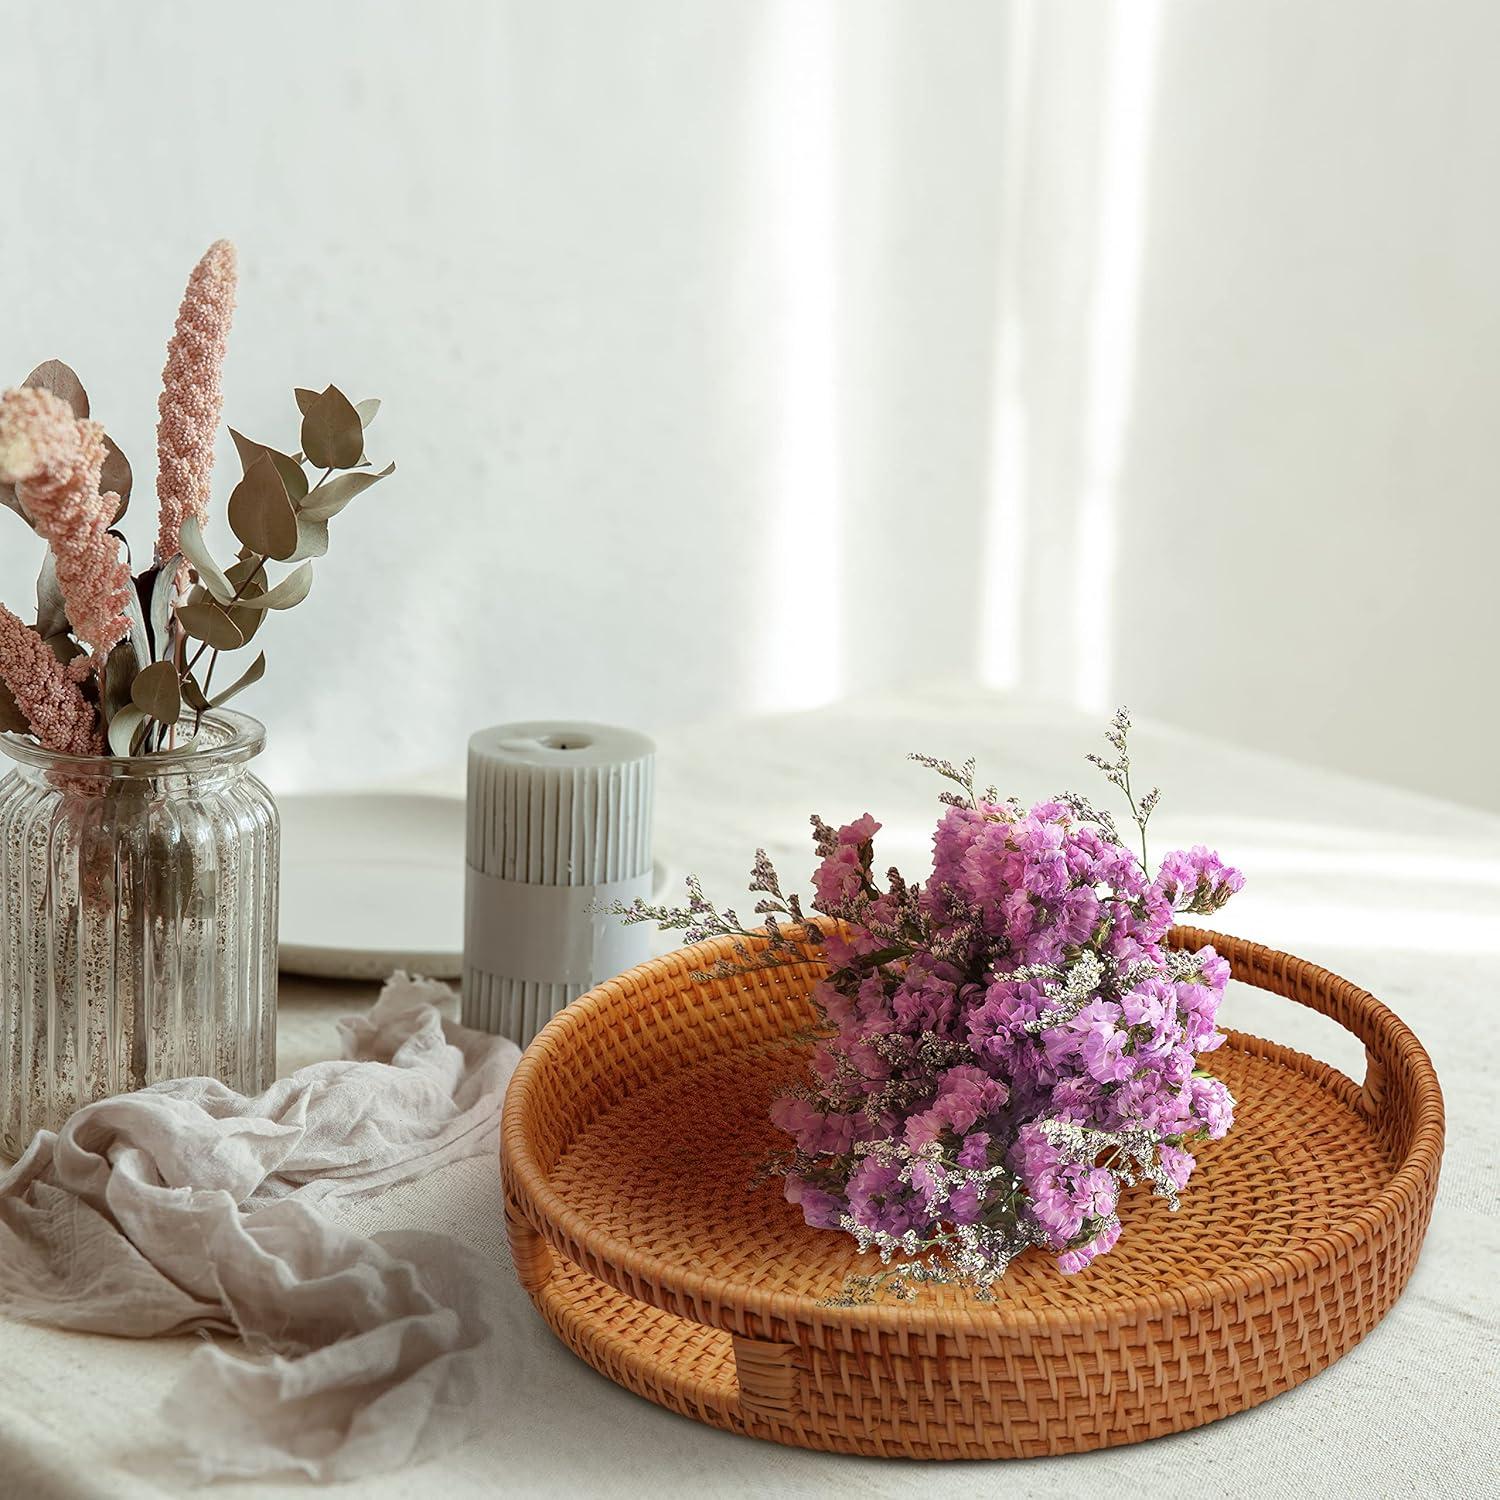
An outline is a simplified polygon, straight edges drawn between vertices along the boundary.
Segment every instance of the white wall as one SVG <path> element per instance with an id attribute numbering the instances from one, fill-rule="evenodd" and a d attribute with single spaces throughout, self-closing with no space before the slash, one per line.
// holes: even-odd
<path id="1" fill-rule="evenodd" d="M 1180 667 L 1143 653 L 1128 690 L 1175 719 L 1194 717 L 1192 693 L 1209 694 L 1201 720 L 1245 739 L 1456 798 L 1500 806 L 1495 656 L 1500 639 L 1495 560 L 1500 554 L 1500 108 L 1492 62 L 1500 55 L 1500 7 L 1479 0 L 1363 5 L 1259 3 L 1173 7 L 1164 38 L 1150 183 L 1139 371 L 1123 482 L 1132 528 L 1119 568 L 1149 591 L 1183 575 L 1207 586 L 1143 609 L 1161 641 L 1187 644 Z"/>
<path id="2" fill-rule="evenodd" d="M 136 4 L 0 7 L 0 95 L 25 147 L 5 153 L 0 369 L 14 379 L 52 353 L 73 361 L 141 475 L 150 476 L 156 381 L 182 278 L 210 238 L 236 238 L 244 277 L 226 381 L 228 417 L 253 435 L 291 441 L 290 386 L 334 381 L 385 400 L 373 451 L 400 471 L 340 520 L 310 603 L 266 631 L 271 673 L 247 704 L 270 722 L 280 784 L 350 781 L 452 758 L 469 727 L 503 718 L 567 713 L 653 725 L 944 675 L 1143 712 L 1493 806 L 1496 505 L 1500 205 L 1494 194 L 1500 103 L 1489 82 L 1500 16 L 1489 4 L 1141 0 L 1134 4 L 666 2 Z M 36 563 L 29 537 L 0 530 L 0 595 L 15 603 Z"/>

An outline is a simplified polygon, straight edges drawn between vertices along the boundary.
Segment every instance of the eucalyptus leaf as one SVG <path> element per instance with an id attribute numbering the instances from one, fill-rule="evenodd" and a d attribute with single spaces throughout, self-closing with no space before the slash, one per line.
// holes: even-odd
<path id="1" fill-rule="evenodd" d="M 110 720 L 107 735 L 110 750 L 115 756 L 128 757 L 136 753 L 139 740 L 143 739 L 148 721 L 148 715 L 137 706 L 131 705 L 122 709 Z"/>
<path id="2" fill-rule="evenodd" d="M 154 657 L 160 661 L 171 657 L 172 607 L 176 597 L 177 576 L 181 559 L 175 556 L 142 576 L 142 581 L 150 580 L 149 592 L 144 591 L 147 602 L 147 621 Z"/>
<path id="3" fill-rule="evenodd" d="M 7 732 L 26 734 L 30 732 L 30 723 L 20 709 L 4 680 L 0 678 L 0 733 Z"/>
<path id="4" fill-rule="evenodd" d="M 309 486 L 308 478 L 302 467 L 300 456 L 290 456 L 266 445 L 255 442 L 231 428 L 230 431 L 242 463 L 242 470 L 246 472 L 260 455 L 269 455 L 281 478 L 289 498 L 295 503 L 307 493 Z"/>
<path id="5" fill-rule="evenodd" d="M 236 595 L 241 595 L 246 592 L 263 593 L 267 585 L 264 562 L 258 557 L 253 555 L 240 557 L 226 572 L 226 577 Z"/>
<path id="6" fill-rule="evenodd" d="M 235 650 L 244 643 L 244 636 L 224 609 L 210 598 L 197 601 L 191 601 L 177 606 L 176 613 L 184 629 L 192 637 L 218 650 Z"/>
<path id="7" fill-rule="evenodd" d="M 201 526 L 196 516 L 189 514 L 183 519 L 179 539 L 182 555 L 195 571 L 207 591 L 222 603 L 227 603 L 234 593 L 234 587 L 213 559 L 202 536 Z"/>
<path id="8" fill-rule="evenodd" d="M 119 643 L 110 651 L 105 664 L 101 707 L 106 724 L 112 723 L 116 715 L 130 707 L 132 702 L 132 686 L 144 663 L 128 637 Z"/>
<path id="9" fill-rule="evenodd" d="M 228 511 L 231 526 L 239 540 L 258 554 L 280 560 L 290 557 L 297 547 L 297 514 L 270 454 L 263 454 L 253 461 L 230 497 Z"/>
<path id="10" fill-rule="evenodd" d="M 241 636 L 241 645 L 248 644 L 258 632 L 267 617 L 266 612 L 251 605 L 241 603 L 229 612 L 229 617 Z M 249 596 L 253 599 L 264 593 L 263 589 L 256 594 Z"/>
<path id="11" fill-rule="evenodd" d="M 260 680 L 264 675 L 266 667 L 265 655 L 262 651 L 248 668 L 230 686 L 215 694 L 207 703 L 208 708 L 217 708 L 222 706 L 239 693 Z"/>
<path id="12" fill-rule="evenodd" d="M 57 576 L 56 559 L 50 550 L 44 555 L 36 586 L 37 608 L 36 631 L 45 638 L 68 633 L 70 626 Z"/>
<path id="13" fill-rule="evenodd" d="M 139 666 L 144 666 L 152 660 L 150 643 L 140 599 L 134 588 L 127 591 L 124 601 L 124 608 L 130 623 L 128 638 L 134 648 Z"/>
<path id="14" fill-rule="evenodd" d="M 244 600 L 257 598 L 266 592 L 268 584 L 263 565 L 258 558 L 251 557 L 238 562 L 228 570 L 227 577 L 239 601 L 227 610 L 229 617 L 241 634 L 244 643 L 248 643 L 262 625 L 266 617 L 264 612 L 245 606 Z"/>
<path id="15" fill-rule="evenodd" d="M 305 416 L 313 404 L 317 401 L 319 393 L 311 389 L 298 387 L 294 389 L 294 396 L 300 413 Z"/>
<path id="16" fill-rule="evenodd" d="M 193 674 L 189 672 L 184 675 L 181 682 L 182 699 L 197 713 L 201 714 L 209 710 L 210 704 Z"/>
<path id="17" fill-rule="evenodd" d="M 276 585 L 259 597 L 243 599 L 242 606 L 255 610 L 283 610 L 291 608 L 303 601 L 309 593 L 312 582 L 312 568 L 310 562 L 303 562 Z"/>
<path id="18" fill-rule="evenodd" d="M 395 463 L 391 462 L 383 470 L 372 473 L 344 473 L 328 480 L 310 492 L 299 508 L 299 515 L 309 521 L 324 521 L 337 514 L 363 491 L 395 471 Z"/>
<path id="19" fill-rule="evenodd" d="M 267 449 L 281 477 L 289 498 L 295 503 L 305 496 L 309 488 L 309 480 L 300 458 L 289 456 L 275 450 Z"/>
<path id="20" fill-rule="evenodd" d="M 299 536 L 297 549 L 287 561 L 297 561 L 326 555 L 329 543 L 328 520 L 313 520 L 302 514 L 298 515 L 298 530 Z"/>
<path id="21" fill-rule="evenodd" d="M 70 633 L 62 632 L 45 638 L 45 643 L 58 661 L 65 665 L 80 656 L 87 654 L 84 648 L 77 643 Z"/>
<path id="22" fill-rule="evenodd" d="M 68 404 L 76 418 L 88 418 L 90 411 L 88 396 L 75 372 L 64 362 L 54 359 L 43 362 L 33 370 L 22 384 L 27 387 L 46 389 Z"/>
<path id="23" fill-rule="evenodd" d="M 133 473 L 128 460 L 111 438 L 106 434 L 104 438 L 106 453 L 99 480 L 99 493 L 104 494 L 113 492 L 119 496 L 119 503 L 110 525 L 117 525 L 128 509 L 133 485 Z"/>
<path id="24" fill-rule="evenodd" d="M 131 702 L 161 724 L 176 725 L 181 714 L 181 693 L 177 669 L 170 661 L 156 661 L 137 675 L 131 687 Z"/>
<path id="25" fill-rule="evenodd" d="M 304 414 L 301 431 L 302 447 L 310 462 L 320 469 L 347 469 L 357 465 L 363 452 L 363 428 L 359 413 L 342 392 L 330 384 Z"/>
<path id="26" fill-rule="evenodd" d="M 248 471 L 249 467 L 265 450 L 264 445 L 250 439 L 230 426 L 229 431 L 235 445 L 241 463 L 242 473 Z"/>
<path id="27" fill-rule="evenodd" d="M 382 403 L 379 398 L 368 398 L 355 403 L 355 408 L 360 418 L 362 427 L 367 428 L 374 419 Z"/>

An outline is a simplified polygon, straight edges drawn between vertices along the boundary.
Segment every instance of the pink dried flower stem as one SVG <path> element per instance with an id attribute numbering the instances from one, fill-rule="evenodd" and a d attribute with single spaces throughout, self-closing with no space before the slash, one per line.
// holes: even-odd
<path id="1" fill-rule="evenodd" d="M 37 738 L 46 748 L 62 754 L 91 755 L 102 752 L 103 743 L 96 709 L 79 688 L 78 673 L 88 669 L 87 658 L 80 657 L 65 667 L 38 633 L 0 605 L 0 674 Z"/>
<path id="2" fill-rule="evenodd" d="M 167 354 L 159 406 L 158 443 L 159 533 L 155 557 L 160 564 L 178 553 L 182 523 L 190 514 L 202 522 L 207 513 L 216 435 L 222 409 L 221 375 L 234 306 L 237 276 L 235 251 L 231 242 L 222 238 L 211 245 L 190 275 Z"/>
<path id="3" fill-rule="evenodd" d="M 99 494 L 99 481 L 106 450 L 102 425 L 74 417 L 67 404 L 47 390 L 27 388 L 0 394 L 0 481 L 11 483 L 39 535 L 48 543 L 56 561 L 58 582 L 74 636 L 91 648 L 99 661 L 130 630 L 126 607 L 132 587 L 128 568 L 110 528 L 119 504 L 118 494 Z"/>

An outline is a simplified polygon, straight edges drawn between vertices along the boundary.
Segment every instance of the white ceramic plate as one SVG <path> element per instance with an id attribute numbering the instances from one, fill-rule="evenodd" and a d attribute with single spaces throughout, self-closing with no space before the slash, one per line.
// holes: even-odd
<path id="1" fill-rule="evenodd" d="M 280 921 L 280 968 L 291 973 L 326 978 L 385 979 L 395 968 L 446 980 L 462 976 L 466 828 L 464 799 L 443 794 L 335 793 L 278 797 L 282 826 Z M 654 887 L 663 889 L 664 870 L 656 865 Z"/>
<path id="2" fill-rule="evenodd" d="M 282 826 L 280 965 L 284 970 L 317 977 L 385 978 L 397 967 L 440 979 L 461 975 L 464 913 L 465 807 L 463 799 L 444 795 L 347 793 L 279 797 Z"/>

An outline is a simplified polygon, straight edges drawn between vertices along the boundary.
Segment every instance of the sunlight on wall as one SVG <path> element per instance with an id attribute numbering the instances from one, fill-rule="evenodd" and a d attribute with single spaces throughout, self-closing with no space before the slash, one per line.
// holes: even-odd
<path id="1" fill-rule="evenodd" d="M 1212 925 L 1293 951 L 1320 954 L 1336 948 L 1486 957 L 1500 952 L 1500 864 L 1481 832 L 1428 826 L 1323 822 L 1263 815 L 1242 816 L 1214 814 L 1210 820 L 1192 819 L 1195 833 L 1228 852 L 1249 877 L 1245 890 Z M 1158 849 L 1175 846 L 1182 823 L 1173 820 L 1159 830 Z M 1358 890 L 1358 901 L 1347 899 L 1349 890 Z"/>
<path id="2" fill-rule="evenodd" d="M 1007 34 L 1008 59 L 1003 89 L 1005 118 L 1001 192 L 1000 279 L 996 310 L 996 347 L 988 493 L 982 549 L 978 664 L 981 680 L 991 687 L 1012 688 L 1020 683 L 1023 622 L 1023 570 L 1027 527 L 1027 429 L 1024 390 L 1024 325 L 1019 270 L 1026 170 L 1029 148 L 1030 98 L 1035 20 L 1033 0 L 1017 0 L 1010 11 Z"/>
<path id="3" fill-rule="evenodd" d="M 1112 697 L 1112 665 L 1109 646 L 1115 583 L 1120 472 L 1132 393 L 1141 266 L 1144 243 L 1150 122 L 1161 19 L 1161 0 L 1139 0 L 1138 4 L 1113 10 L 1101 123 L 1101 160 L 1086 422 L 1077 542 L 1074 703 L 1094 713 L 1106 710 Z"/>
<path id="4" fill-rule="evenodd" d="M 767 8 L 752 121 L 759 207 L 767 225 L 774 280 L 772 382 L 777 393 L 776 450 L 771 469 L 766 522 L 759 530 L 759 612 L 750 691 L 752 707 L 763 710 L 808 707 L 833 700 L 841 684 L 837 362 L 836 340 L 837 166 L 835 115 L 836 26 L 833 6 L 801 0 L 779 0 Z M 815 629 L 821 666 L 815 675 L 797 669 Z"/>
<path id="5" fill-rule="evenodd" d="M 1367 901 L 1338 902 L 1314 898 L 1289 900 L 1263 899 L 1245 909 L 1234 922 L 1222 922 L 1225 931 L 1241 931 L 1269 944 L 1294 951 L 1320 951 L 1330 948 L 1473 956 L 1500 955 L 1500 919 L 1491 907 L 1476 909 L 1419 910 L 1401 899 L 1379 907 Z"/>

